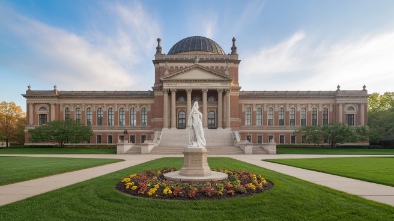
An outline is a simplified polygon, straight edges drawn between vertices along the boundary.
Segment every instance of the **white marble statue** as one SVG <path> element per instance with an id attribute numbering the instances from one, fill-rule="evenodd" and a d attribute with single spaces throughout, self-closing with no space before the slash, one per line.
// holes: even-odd
<path id="1" fill-rule="evenodd" d="M 204 137 L 204 134 L 202 122 L 202 113 L 198 110 L 199 106 L 197 101 L 195 101 L 190 114 L 188 118 L 189 134 L 189 147 L 198 147 L 202 148 L 206 146 L 206 141 Z"/>

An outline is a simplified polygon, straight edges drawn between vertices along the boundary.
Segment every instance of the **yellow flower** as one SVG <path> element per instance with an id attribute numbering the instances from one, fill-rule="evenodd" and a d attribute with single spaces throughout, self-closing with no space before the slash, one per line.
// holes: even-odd
<path id="1" fill-rule="evenodd" d="M 135 190 L 139 187 L 137 186 L 131 186 L 133 187 L 130 189 Z"/>
<path id="2" fill-rule="evenodd" d="M 127 178 L 125 178 L 120 182 L 130 182 L 130 178 L 126 177 Z"/>
<path id="3" fill-rule="evenodd" d="M 131 173 L 130 178 L 134 178 L 137 174 L 132 174 Z"/>

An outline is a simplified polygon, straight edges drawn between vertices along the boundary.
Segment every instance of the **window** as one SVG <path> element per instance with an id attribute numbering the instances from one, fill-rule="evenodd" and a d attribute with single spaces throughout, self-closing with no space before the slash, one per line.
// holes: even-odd
<path id="1" fill-rule="evenodd" d="M 147 112 L 145 107 L 144 106 L 141 110 L 141 124 L 142 126 L 146 126 L 147 124 Z"/>
<path id="2" fill-rule="evenodd" d="M 208 102 L 215 102 L 216 100 L 217 99 L 213 96 L 211 96 L 208 98 Z"/>
<path id="3" fill-rule="evenodd" d="M 65 119 L 67 119 L 65 120 L 70 119 L 70 111 L 69 107 L 66 107 L 65 110 Z"/>
<path id="4" fill-rule="evenodd" d="M 291 108 L 290 111 L 290 124 L 291 126 L 295 126 L 295 116 L 296 116 L 295 112 L 295 108 Z"/>
<path id="5" fill-rule="evenodd" d="M 47 111 L 46 107 L 43 106 L 39 108 L 39 111 Z"/>
<path id="6" fill-rule="evenodd" d="M 92 111 L 90 107 L 88 109 L 87 107 L 86 114 L 86 124 L 88 125 L 92 125 Z"/>
<path id="7" fill-rule="evenodd" d="M 271 126 L 273 125 L 273 108 L 268 108 L 268 125 Z"/>
<path id="8" fill-rule="evenodd" d="M 257 138 L 257 143 L 261 144 L 262 142 L 262 137 L 263 139 L 262 135 L 258 135 Z"/>
<path id="9" fill-rule="evenodd" d="M 141 143 L 144 143 L 147 137 L 145 136 L 147 135 L 141 135 Z"/>
<path id="10" fill-rule="evenodd" d="M 114 113 L 113 108 L 109 108 L 108 111 L 108 125 L 110 126 L 114 125 Z"/>
<path id="11" fill-rule="evenodd" d="M 98 108 L 97 111 L 97 125 L 103 125 L 103 112 L 102 108 Z"/>
<path id="12" fill-rule="evenodd" d="M 312 110 L 312 124 L 313 126 L 317 126 L 317 110 L 318 109 L 314 108 Z"/>
<path id="13" fill-rule="evenodd" d="M 273 135 L 269 135 L 268 137 L 268 141 L 269 143 L 273 142 Z"/>
<path id="14" fill-rule="evenodd" d="M 113 143 L 113 136 L 112 135 L 108 135 L 107 143 Z"/>
<path id="15" fill-rule="evenodd" d="M 119 125 L 124 126 L 125 124 L 125 110 L 124 108 L 120 108 L 119 111 Z"/>
<path id="16" fill-rule="evenodd" d="M 182 129 L 186 128 L 186 115 L 185 111 L 181 111 L 179 112 L 178 113 L 178 129 Z"/>
<path id="17" fill-rule="evenodd" d="M 251 124 L 251 108 L 246 108 L 245 111 L 245 124 L 246 126 L 250 126 Z"/>
<path id="18" fill-rule="evenodd" d="M 209 111 L 208 114 L 208 128 L 210 129 L 214 129 L 216 128 L 216 124 L 215 113 L 214 111 Z"/>
<path id="19" fill-rule="evenodd" d="M 122 142 L 120 141 L 124 142 L 125 140 L 124 139 L 124 135 L 120 135 L 119 138 L 119 142 Z"/>
<path id="20" fill-rule="evenodd" d="M 39 114 L 39 125 L 43 125 L 47 123 L 47 114 Z"/>
<path id="21" fill-rule="evenodd" d="M 75 113 L 75 118 L 76 122 L 80 123 L 81 121 L 81 109 L 80 108 L 76 108 Z"/>
<path id="22" fill-rule="evenodd" d="M 262 108 L 257 108 L 256 113 L 256 125 L 258 126 L 262 126 Z"/>
<path id="23" fill-rule="evenodd" d="M 296 143 L 296 136 L 295 135 L 291 135 L 291 143 L 294 144 Z"/>
<path id="24" fill-rule="evenodd" d="M 135 108 L 131 108 L 130 111 L 130 126 L 136 126 L 136 110 Z"/>
<path id="25" fill-rule="evenodd" d="M 135 139 L 136 141 L 135 137 L 136 139 L 135 135 L 130 135 L 130 141 L 129 139 L 130 143 L 135 143 Z"/>
<path id="26" fill-rule="evenodd" d="M 251 135 L 246 135 L 246 140 L 249 142 L 251 142 L 251 138 L 252 140 Z"/>
<path id="27" fill-rule="evenodd" d="M 323 125 L 328 125 L 328 108 L 323 108 Z"/>
<path id="28" fill-rule="evenodd" d="M 306 108 L 302 108 L 301 111 L 301 126 L 305 126 L 306 124 Z"/>
<path id="29" fill-rule="evenodd" d="M 352 106 L 351 106 L 346 109 L 349 111 L 355 111 L 355 108 Z"/>
<path id="30" fill-rule="evenodd" d="M 179 102 L 184 102 L 185 100 L 186 99 L 182 96 L 178 97 L 178 99 Z"/>
<path id="31" fill-rule="evenodd" d="M 279 108 L 279 124 L 280 126 L 284 126 L 284 108 Z"/>
<path id="32" fill-rule="evenodd" d="M 96 138 L 96 143 L 102 143 L 102 136 L 101 135 L 97 135 Z"/>
<path id="33" fill-rule="evenodd" d="M 283 144 L 285 141 L 285 135 L 280 135 L 279 138 L 281 144 Z"/>
<path id="34" fill-rule="evenodd" d="M 354 123 L 354 114 L 346 114 L 346 119 L 347 125 L 352 126 L 356 125 Z"/>

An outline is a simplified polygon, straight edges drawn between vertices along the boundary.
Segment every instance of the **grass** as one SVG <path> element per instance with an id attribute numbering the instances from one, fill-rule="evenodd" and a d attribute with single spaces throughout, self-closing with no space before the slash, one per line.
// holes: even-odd
<path id="1" fill-rule="evenodd" d="M 394 186 L 394 157 L 358 157 L 356 158 L 330 158 L 308 159 L 283 159 L 266 160 L 268 161 L 302 168 L 336 175 L 362 180 L 382 184 L 392 186 Z"/>
<path id="2" fill-rule="evenodd" d="M 116 149 L 102 148 L 7 148 L 3 149 L 0 149 L 0 154 L 116 154 Z"/>
<path id="3" fill-rule="evenodd" d="M 135 220 L 141 221 L 148 220 L 232 220 L 394 220 L 394 207 L 367 200 L 294 178 L 253 165 L 227 158 L 208 158 L 211 169 L 218 168 L 244 170 L 259 174 L 274 183 L 274 188 L 266 192 L 249 197 L 226 200 L 197 201 L 193 200 L 183 201 L 156 200 L 131 196 L 118 192 L 114 187 L 122 178 L 134 173 L 150 169 L 160 169 L 165 166 L 181 168 L 183 162 L 183 158 L 162 158 L 103 176 L 21 201 L 0 207 L 0 221 L 14 220 L 126 220 L 130 221 Z"/>
<path id="4" fill-rule="evenodd" d="M 117 159 L 87 159 L 65 158 L 54 158 L 32 157 L 22 157 L 6 156 L 2 156 L 0 159 L 0 166 L 1 170 L 0 181 L 0 185 L 2 185 L 19 182 L 52 175 L 88 168 L 111 163 L 122 161 Z"/>
<path id="5" fill-rule="evenodd" d="M 343 155 L 394 155 L 394 149 L 363 149 L 341 148 L 277 148 L 277 154 L 322 154 Z"/>

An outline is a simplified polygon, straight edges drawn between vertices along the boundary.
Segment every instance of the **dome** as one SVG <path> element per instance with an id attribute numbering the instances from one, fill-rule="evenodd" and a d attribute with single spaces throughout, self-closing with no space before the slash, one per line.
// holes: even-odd
<path id="1" fill-rule="evenodd" d="M 168 53 L 170 55 L 171 55 L 188 52 L 202 52 L 205 54 L 216 54 L 223 55 L 225 54 L 222 48 L 214 41 L 208 38 L 200 36 L 191 36 L 193 37 L 188 37 L 183 39 L 178 42 L 172 47 Z"/>

